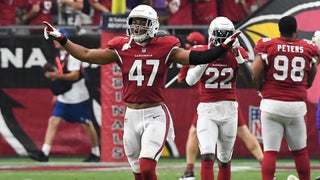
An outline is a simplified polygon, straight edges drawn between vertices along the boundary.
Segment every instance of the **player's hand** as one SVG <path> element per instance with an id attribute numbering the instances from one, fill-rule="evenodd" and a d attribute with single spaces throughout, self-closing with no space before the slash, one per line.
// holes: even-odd
<path id="1" fill-rule="evenodd" d="M 233 49 L 239 47 L 240 44 L 237 38 L 238 36 L 241 32 L 239 31 L 235 32 L 234 34 L 230 36 L 222 43 L 222 47 L 228 50 L 231 49 Z"/>
<path id="2" fill-rule="evenodd" d="M 320 31 L 318 30 L 319 31 L 315 31 L 313 38 L 314 39 L 312 39 L 320 51 Z"/>
<path id="3" fill-rule="evenodd" d="M 241 64 L 245 62 L 245 61 L 242 56 L 238 48 L 233 48 L 235 49 L 231 49 L 231 51 L 236 60 L 238 64 Z"/>
<path id="4" fill-rule="evenodd" d="M 56 29 L 49 23 L 45 21 L 42 22 L 47 26 L 44 29 L 44 37 L 46 40 L 50 39 L 50 38 L 59 42 L 62 46 L 66 44 L 67 40 L 67 38 L 61 33 Z"/>

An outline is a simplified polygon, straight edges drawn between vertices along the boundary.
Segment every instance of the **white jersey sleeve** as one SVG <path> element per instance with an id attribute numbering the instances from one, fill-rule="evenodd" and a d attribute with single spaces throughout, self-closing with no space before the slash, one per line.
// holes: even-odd
<path id="1" fill-rule="evenodd" d="M 205 64 L 203 65 L 198 65 L 193 68 L 190 68 L 187 73 L 186 80 L 187 84 L 191 86 L 195 84 L 199 81 L 201 77 L 208 65 L 209 64 Z"/>
<path id="2" fill-rule="evenodd" d="M 69 59 L 67 65 L 68 65 L 67 69 L 70 71 L 79 71 L 81 68 L 81 61 L 80 61 L 74 57 L 70 55 L 69 54 Z"/>

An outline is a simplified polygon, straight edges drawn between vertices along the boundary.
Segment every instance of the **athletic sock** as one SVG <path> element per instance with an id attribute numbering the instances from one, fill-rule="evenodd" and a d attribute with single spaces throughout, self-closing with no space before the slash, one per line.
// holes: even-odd
<path id="1" fill-rule="evenodd" d="M 264 155 L 261 165 L 262 180 L 273 180 L 274 174 L 275 174 L 276 162 L 278 152 L 276 151 L 266 151 L 265 150 Z"/>
<path id="2" fill-rule="evenodd" d="M 187 163 L 186 171 L 184 172 L 188 173 L 192 173 L 194 170 L 194 164 L 193 163 L 189 163 L 188 165 Z"/>
<path id="3" fill-rule="evenodd" d="M 141 173 L 133 173 L 134 175 L 135 180 L 142 180 Z"/>
<path id="4" fill-rule="evenodd" d="M 222 166 L 219 162 L 218 167 L 219 167 L 218 176 L 218 180 L 230 180 L 231 178 L 231 165 L 229 162 L 226 166 Z"/>
<path id="5" fill-rule="evenodd" d="M 100 157 L 100 151 L 98 146 L 94 147 L 91 148 L 91 153 L 99 157 Z"/>
<path id="6" fill-rule="evenodd" d="M 213 171 L 214 162 L 212 161 L 208 161 L 210 162 L 204 161 L 202 159 L 201 164 L 201 180 L 210 180 L 214 179 L 214 169 Z"/>
<path id="7" fill-rule="evenodd" d="M 304 149 L 293 151 L 291 151 L 295 161 L 296 169 L 299 175 L 299 179 L 304 180 L 309 180 L 310 178 L 310 165 L 307 148 L 302 148 Z"/>
<path id="8" fill-rule="evenodd" d="M 142 179 L 151 180 L 157 180 L 156 171 L 156 167 L 157 161 L 150 159 L 144 158 L 140 158 L 142 159 L 139 159 L 140 170 Z"/>
<path id="9" fill-rule="evenodd" d="M 47 156 L 49 155 L 51 149 L 51 145 L 47 144 L 43 144 L 42 148 L 42 152 Z"/>

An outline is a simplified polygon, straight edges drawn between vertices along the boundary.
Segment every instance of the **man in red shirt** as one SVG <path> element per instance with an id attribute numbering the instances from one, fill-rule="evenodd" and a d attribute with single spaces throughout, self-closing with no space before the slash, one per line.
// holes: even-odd
<path id="1" fill-rule="evenodd" d="M 110 0 L 89 0 L 89 4 L 93 7 L 94 11 L 94 13 L 92 19 L 93 25 L 101 25 L 102 21 L 102 14 L 105 13 L 111 13 L 111 9 L 112 1 Z"/>
<path id="2" fill-rule="evenodd" d="M 215 0 L 195 0 L 193 4 L 193 24 L 196 25 L 209 25 L 213 19 L 217 17 L 218 16 L 218 12 L 217 1 Z"/>
<path id="3" fill-rule="evenodd" d="M 169 17 L 167 23 L 169 25 L 192 25 L 192 1 L 188 0 L 166 0 L 167 7 L 169 11 Z"/>
<path id="4" fill-rule="evenodd" d="M 310 165 L 307 146 L 307 139 L 306 124 L 304 119 L 307 109 L 305 101 L 307 97 L 307 88 L 311 87 L 317 70 L 317 59 L 319 58 L 320 52 L 315 44 L 297 38 L 297 24 L 296 19 L 292 16 L 285 16 L 279 20 L 279 24 L 280 37 L 276 38 L 264 38 L 258 41 L 254 49 L 256 55 L 252 65 L 252 69 L 254 76 L 254 85 L 257 91 L 261 92 L 262 98 L 260 104 L 262 136 L 263 141 L 264 157 L 262 161 L 261 171 L 262 175 L 262 180 L 273 180 L 276 169 L 276 159 L 284 136 L 295 161 L 296 169 L 300 180 L 310 180 Z"/>
<path id="5" fill-rule="evenodd" d="M 56 4 L 55 5 L 55 0 L 29 0 L 25 7 L 26 11 L 27 12 L 23 15 L 22 20 L 25 24 L 32 25 L 42 25 L 44 20 L 45 21 L 52 23 L 52 12 L 53 8 Z M 42 33 L 42 29 L 38 29 L 36 30 L 34 29 L 29 31 L 32 33 Z"/>

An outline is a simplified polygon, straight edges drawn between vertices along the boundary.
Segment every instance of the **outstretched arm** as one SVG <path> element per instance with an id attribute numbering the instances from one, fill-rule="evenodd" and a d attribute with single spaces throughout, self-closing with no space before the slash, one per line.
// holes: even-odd
<path id="1" fill-rule="evenodd" d="M 110 49 L 89 49 L 83 46 L 76 44 L 69 40 L 62 34 L 50 24 L 47 22 L 43 22 L 46 26 L 44 30 L 44 35 L 45 39 L 52 39 L 58 41 L 64 48 L 67 51 L 73 56 L 81 61 L 97 64 L 108 64 L 114 62 L 118 60 L 118 57 L 115 51 Z"/>
<path id="2" fill-rule="evenodd" d="M 176 62 L 183 65 L 190 65 L 207 64 L 218 59 L 218 58 L 226 52 L 231 49 L 236 48 L 239 46 L 239 42 L 237 40 L 237 36 L 241 33 L 238 31 L 231 36 L 226 39 L 222 44 L 213 48 L 208 49 L 204 51 L 194 51 L 186 50 L 182 48 L 174 49 L 170 56 L 170 60 L 173 62 Z"/>

